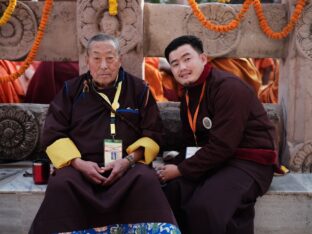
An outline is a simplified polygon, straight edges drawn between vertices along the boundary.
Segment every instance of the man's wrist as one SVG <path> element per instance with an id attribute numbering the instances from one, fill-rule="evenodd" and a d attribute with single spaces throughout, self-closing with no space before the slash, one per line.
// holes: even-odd
<path id="1" fill-rule="evenodd" d="M 129 164 L 129 168 L 134 167 L 135 163 L 134 155 L 130 154 L 125 157 L 125 158 L 128 162 Z"/>
<path id="2" fill-rule="evenodd" d="M 77 157 L 77 158 L 72 159 L 70 163 L 70 165 L 76 169 L 77 169 L 77 166 L 78 168 L 81 161 L 82 161 L 81 158 Z"/>

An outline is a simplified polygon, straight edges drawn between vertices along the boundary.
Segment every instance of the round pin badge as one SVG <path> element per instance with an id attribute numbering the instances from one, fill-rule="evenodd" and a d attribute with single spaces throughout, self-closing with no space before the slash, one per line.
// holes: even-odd
<path id="1" fill-rule="evenodd" d="M 203 126 L 207 129 L 211 129 L 212 125 L 212 122 L 210 118 L 208 117 L 204 117 L 202 121 L 203 122 Z"/>

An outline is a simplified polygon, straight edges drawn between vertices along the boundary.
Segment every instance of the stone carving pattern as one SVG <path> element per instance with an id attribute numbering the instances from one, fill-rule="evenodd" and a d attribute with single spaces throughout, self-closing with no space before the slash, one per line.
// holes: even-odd
<path id="1" fill-rule="evenodd" d="M 304 172 L 311 173 L 312 171 L 312 141 L 307 141 L 309 142 L 302 143 L 295 146 L 291 146 L 290 148 L 291 156 L 291 161 L 290 165 L 292 170 L 296 172 Z"/>
<path id="2" fill-rule="evenodd" d="M 205 28 L 198 20 L 193 14 L 191 8 L 187 13 L 185 25 L 187 25 L 187 33 L 193 35 L 200 37 L 203 41 L 204 47 L 205 52 L 210 56 L 216 57 L 225 55 L 230 52 L 236 47 L 240 40 L 240 30 L 238 29 L 229 32 L 223 33 L 216 32 Z M 224 25 L 232 21 L 235 17 L 235 11 L 232 7 L 222 4 L 214 5 L 201 4 L 200 8 L 208 20 L 216 24 Z"/>
<path id="3" fill-rule="evenodd" d="M 302 16 L 299 20 L 296 27 L 296 46 L 298 50 L 302 55 L 308 59 L 312 59 L 312 4 L 306 6 L 303 12 Z"/>
<path id="4" fill-rule="evenodd" d="M 78 28 L 79 40 L 84 48 L 87 46 L 87 40 L 97 33 L 101 32 L 115 36 L 120 40 L 121 54 L 126 54 L 133 50 L 139 52 L 142 48 L 140 40 L 143 34 L 142 30 L 139 25 L 140 21 L 140 17 L 137 17 L 138 12 L 140 12 L 140 0 L 124 0 L 118 1 L 118 16 L 110 16 L 108 12 L 108 4 L 106 0 L 78 0 L 79 5 L 77 15 L 81 16 L 78 22 Z"/>
<path id="5" fill-rule="evenodd" d="M 32 10 L 25 4 L 19 1 L 18 1 L 14 12 L 8 23 L 0 27 L 0 57 L 5 57 L 10 60 L 15 60 L 23 58 L 28 52 L 35 38 L 36 33 L 37 29 L 37 21 L 35 16 Z M 8 5 L 3 2 L 0 2 L 0 9 L 1 15 Z"/>
<path id="6" fill-rule="evenodd" d="M 11 107 L 1 107 L 0 110 L 0 160 L 7 160 L 11 161 L 24 159 L 28 157 L 33 151 L 37 145 L 39 137 L 39 127 L 33 114 L 29 111 L 22 110 L 13 106 Z"/>

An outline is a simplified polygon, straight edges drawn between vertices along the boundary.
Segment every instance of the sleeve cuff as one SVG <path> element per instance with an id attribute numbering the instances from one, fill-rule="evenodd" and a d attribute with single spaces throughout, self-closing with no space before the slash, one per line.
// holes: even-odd
<path id="1" fill-rule="evenodd" d="M 148 137 L 142 137 L 132 144 L 126 149 L 126 152 L 129 154 L 133 152 L 139 148 L 140 147 L 144 147 L 144 160 L 139 161 L 142 162 L 146 164 L 149 164 L 155 159 L 159 152 L 159 146 L 155 141 Z"/>
<path id="2" fill-rule="evenodd" d="M 62 138 L 57 140 L 53 143 L 47 147 L 46 152 L 52 163 L 57 169 L 70 165 L 71 160 L 75 158 L 81 157 L 81 155 L 78 149 L 70 138 Z"/>

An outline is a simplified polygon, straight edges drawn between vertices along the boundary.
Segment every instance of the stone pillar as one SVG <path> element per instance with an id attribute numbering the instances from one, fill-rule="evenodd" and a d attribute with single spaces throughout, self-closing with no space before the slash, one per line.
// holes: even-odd
<path id="1" fill-rule="evenodd" d="M 78 0 L 77 3 L 77 25 L 79 49 L 79 60 L 81 72 L 85 72 L 87 69 L 85 63 L 85 50 L 88 39 L 98 33 L 104 33 L 115 36 L 119 39 L 121 48 L 122 60 L 122 64 L 126 71 L 141 78 L 143 77 L 142 71 L 143 57 L 143 0 L 118 0 L 118 13 L 115 17 L 108 14 L 108 0 Z"/>
<path id="2" fill-rule="evenodd" d="M 312 65 L 312 38 L 311 40 L 312 32 L 312 5 L 311 3 L 305 7 L 303 14 L 298 23 L 294 32 L 290 34 L 285 57 L 281 59 L 280 68 L 279 101 L 286 113 L 287 119 L 286 118 L 287 142 L 289 147 L 290 159 L 290 169 L 296 172 L 312 172 Z M 295 0 L 285 1 L 289 8 L 289 14 L 293 13 L 296 2 Z"/>

